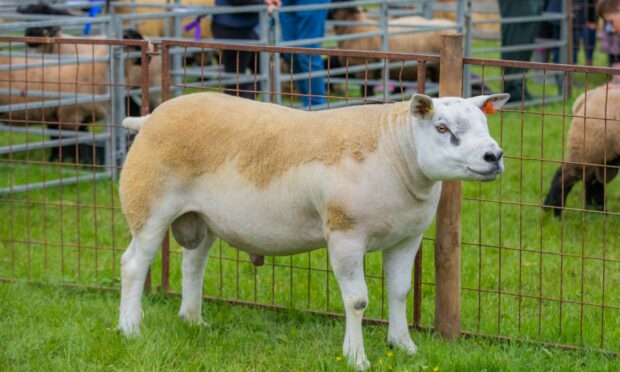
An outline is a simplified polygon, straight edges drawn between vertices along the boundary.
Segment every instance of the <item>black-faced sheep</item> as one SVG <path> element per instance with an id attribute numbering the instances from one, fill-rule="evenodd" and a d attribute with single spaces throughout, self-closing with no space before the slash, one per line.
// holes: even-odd
<path id="1" fill-rule="evenodd" d="M 556 216 L 560 216 L 568 194 L 577 182 L 584 181 L 586 203 L 597 209 L 604 209 L 605 199 L 604 184 L 609 182 L 617 175 L 620 163 L 620 108 L 617 104 L 620 100 L 620 86 L 609 85 L 609 90 L 604 86 L 590 91 L 579 96 L 574 103 L 572 111 L 574 117 L 568 133 L 567 153 L 566 160 L 556 172 L 554 176 L 548 193 L 544 202 L 545 207 L 552 207 Z"/>

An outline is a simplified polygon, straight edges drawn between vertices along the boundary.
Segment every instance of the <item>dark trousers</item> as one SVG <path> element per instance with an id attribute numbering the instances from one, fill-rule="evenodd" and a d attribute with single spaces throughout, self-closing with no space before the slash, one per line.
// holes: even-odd
<path id="1" fill-rule="evenodd" d="M 221 63 L 224 67 L 225 72 L 239 75 L 240 78 L 246 74 L 248 67 L 252 73 L 256 75 L 255 67 L 256 61 L 254 52 L 249 52 L 229 50 L 223 50 L 221 53 Z M 251 40 L 258 40 L 259 36 L 255 32 L 254 28 L 235 28 L 226 26 L 213 22 L 211 26 L 212 32 L 215 38 L 220 39 Z M 246 98 L 255 99 L 256 95 L 255 88 L 253 83 L 242 83 L 238 84 L 232 84 L 226 85 L 224 93 L 240 96 Z"/>
<path id="2" fill-rule="evenodd" d="M 501 24 L 502 46 L 508 46 L 526 44 L 533 44 L 539 30 L 540 22 L 527 22 L 523 23 Z M 518 17 L 523 16 L 541 15 L 544 8 L 544 0 L 498 0 L 502 18 Z M 512 99 L 518 100 L 525 92 L 525 88 L 521 86 L 521 79 L 505 81 L 504 89 L 507 93 L 511 93 Z M 501 52 L 501 58 L 505 60 L 512 60 L 529 61 L 532 54 L 532 50 Z M 505 75 L 522 73 L 524 69 L 518 68 L 504 68 Z"/>

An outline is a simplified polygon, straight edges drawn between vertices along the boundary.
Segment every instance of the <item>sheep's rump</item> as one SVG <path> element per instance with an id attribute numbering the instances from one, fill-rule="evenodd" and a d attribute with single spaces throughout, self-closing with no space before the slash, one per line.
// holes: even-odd
<path id="1" fill-rule="evenodd" d="M 620 86 L 609 85 L 609 89 L 604 86 L 582 94 L 577 98 L 573 106 L 573 119 L 569 131 L 567 161 L 582 162 L 597 164 L 611 163 L 620 156 L 620 108 L 617 104 L 620 100 Z"/>

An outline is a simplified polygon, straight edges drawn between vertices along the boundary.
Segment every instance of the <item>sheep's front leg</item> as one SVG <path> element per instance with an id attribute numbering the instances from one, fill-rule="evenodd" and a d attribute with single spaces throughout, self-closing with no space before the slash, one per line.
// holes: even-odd
<path id="1" fill-rule="evenodd" d="M 358 370 L 363 370 L 369 368 L 370 364 L 366 356 L 363 343 L 362 322 L 364 311 L 368 303 L 368 295 L 364 275 L 364 269 L 365 239 L 352 233 L 336 231 L 331 233 L 328 242 L 328 249 L 330 261 L 336 278 L 340 287 L 346 314 L 346 328 L 343 349 L 343 353 L 348 359 L 349 363 Z"/>
<path id="2" fill-rule="evenodd" d="M 411 275 L 413 263 L 419 247 L 421 237 L 418 238 L 410 240 L 393 248 L 383 251 L 383 264 L 386 277 L 389 300 L 389 317 L 388 336 L 387 340 L 389 345 L 406 351 L 409 355 L 413 355 L 418 349 L 412 340 L 409 332 L 406 313 L 406 301 L 411 285 Z"/>
<path id="3" fill-rule="evenodd" d="M 553 210 L 555 216 L 559 218 L 562 212 L 562 208 L 565 204 L 567 195 L 576 183 L 581 180 L 582 170 L 582 166 L 571 164 L 563 164 L 556 172 L 554 176 L 548 193 L 543 204 L 544 208 L 555 207 Z"/>
<path id="4" fill-rule="evenodd" d="M 207 235 L 196 249 L 183 249 L 182 278 L 182 301 L 179 313 L 179 317 L 190 324 L 199 325 L 203 324 L 202 315 L 202 294 L 205 268 L 212 243 L 212 239 Z"/>

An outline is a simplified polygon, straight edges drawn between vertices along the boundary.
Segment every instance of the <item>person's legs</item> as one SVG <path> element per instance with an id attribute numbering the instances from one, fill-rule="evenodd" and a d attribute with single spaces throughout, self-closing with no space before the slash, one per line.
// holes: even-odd
<path id="1" fill-rule="evenodd" d="M 241 78 L 245 75 L 248 67 L 255 75 L 254 67 L 252 63 L 253 52 L 248 52 L 229 50 L 223 50 L 221 53 L 221 63 L 224 67 L 224 72 L 235 74 Z M 215 38 L 222 39 L 249 40 L 258 40 L 258 36 L 253 28 L 233 28 L 217 24 L 212 22 L 212 31 Z M 225 93 L 251 99 L 255 99 L 254 87 L 252 83 L 242 83 L 238 84 L 230 84 L 226 85 Z"/>
<path id="2" fill-rule="evenodd" d="M 283 20 L 282 16 L 287 13 L 281 13 L 280 19 L 283 40 L 296 40 L 316 38 L 324 36 L 325 23 L 327 15 L 327 10 L 298 11 Z M 326 103 L 326 90 L 324 76 L 310 79 L 304 79 L 297 82 L 298 89 L 302 96 L 301 98 L 304 106 L 309 106 L 322 104 Z M 316 55 L 306 55 L 296 54 L 293 60 L 294 64 L 293 68 L 295 73 L 308 72 L 312 73 L 324 70 L 324 65 L 320 56 Z M 328 3 L 328 0 L 297 0 L 294 5 L 304 5 Z M 320 47 L 320 43 L 312 43 L 303 46 L 305 47 L 316 48 Z"/>
<path id="3" fill-rule="evenodd" d="M 528 44 L 532 44 L 538 32 L 540 22 L 526 22 L 528 23 L 502 24 L 501 28 L 502 40 L 502 46 L 506 46 Z M 501 18 L 505 18 L 534 15 L 541 15 L 544 8 L 544 0 L 517 1 L 505 0 L 499 0 Z M 529 99 L 529 94 L 522 83 L 522 79 L 505 80 L 504 90 L 511 95 L 511 101 L 518 101 L 522 98 Z M 501 52 L 501 58 L 507 60 L 514 60 L 529 61 L 533 52 L 530 49 L 525 51 Z M 522 68 L 504 68 L 504 75 L 519 74 L 524 73 Z"/>
<path id="4" fill-rule="evenodd" d="M 594 50 L 596 42 L 596 30 L 594 30 L 584 27 L 583 32 L 584 47 L 586 59 L 586 66 L 592 66 L 593 62 L 593 58 Z"/>

